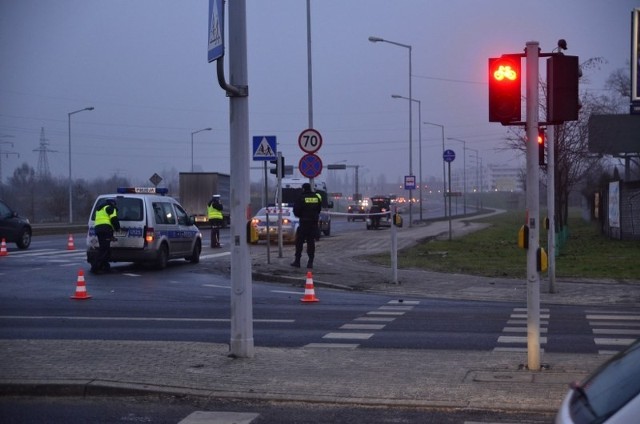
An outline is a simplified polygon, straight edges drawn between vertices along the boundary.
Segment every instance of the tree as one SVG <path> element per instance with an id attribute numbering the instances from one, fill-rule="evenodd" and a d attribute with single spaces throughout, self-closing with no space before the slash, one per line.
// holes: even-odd
<path id="1" fill-rule="evenodd" d="M 624 89 L 625 84 L 630 84 L 630 79 L 623 70 L 617 70 L 608 78 L 606 88 L 611 93 L 596 95 L 586 91 L 581 94 L 581 102 L 582 106 L 577 121 L 568 121 L 560 125 L 555 125 L 555 211 L 556 221 L 560 228 L 566 226 L 568 218 L 569 202 L 569 194 L 582 182 L 586 180 L 590 170 L 600 168 L 596 166 L 600 159 L 590 154 L 588 148 L 588 122 L 591 114 L 614 113 L 619 113 L 624 103 L 623 92 L 628 96 L 630 89 Z M 517 128 L 511 127 L 505 143 L 509 149 L 516 149 L 526 153 L 526 134 L 523 128 Z M 581 80 L 581 84 L 588 84 L 588 72 L 598 68 L 601 64 L 606 62 L 601 58 L 592 58 L 581 64 L 581 69 L 584 76 Z M 546 84 L 541 82 L 540 100 L 542 112 L 541 117 L 546 116 Z M 543 180 L 546 181 L 546 167 L 542 171 Z"/>

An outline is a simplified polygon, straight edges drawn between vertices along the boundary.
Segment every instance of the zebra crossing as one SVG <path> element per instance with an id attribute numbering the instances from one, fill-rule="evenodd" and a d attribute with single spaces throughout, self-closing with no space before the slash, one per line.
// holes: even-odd
<path id="1" fill-rule="evenodd" d="M 614 354 L 622 350 L 640 337 L 640 313 L 619 311 L 588 309 L 581 313 L 579 319 L 587 321 L 590 333 L 585 335 L 592 340 L 598 354 L 605 355 Z M 528 340 L 527 333 L 527 308 L 513 308 L 508 320 L 504 326 L 493 350 L 497 352 L 526 352 Z M 548 341 L 549 322 L 551 317 L 550 308 L 540 308 L 540 335 L 539 340 L 542 353 L 549 346 Z M 559 340 L 556 335 L 556 345 Z M 560 320 L 565 318 L 556 318 Z"/>
<path id="2" fill-rule="evenodd" d="M 58 263 L 62 264 L 69 263 L 76 263 L 79 261 L 86 261 L 86 251 L 77 249 L 73 250 L 69 250 L 60 248 L 42 248 L 38 249 L 16 250 L 10 251 L 8 256 L 2 259 L 5 260 L 9 260 L 13 258 L 19 259 L 36 260 L 40 261 L 44 260 L 48 263 Z"/>
<path id="3" fill-rule="evenodd" d="M 635 341 L 640 335 L 640 314 L 636 314 L 624 312 L 593 310 L 586 310 L 585 315 L 593 334 L 595 343 L 598 349 L 598 354 L 614 354 L 618 352 Z"/>
<path id="4" fill-rule="evenodd" d="M 499 352 L 527 352 L 527 308 L 513 308 L 509 318 L 505 326 L 502 331 L 502 335 L 498 337 L 497 345 L 492 351 Z M 549 308 L 540 308 L 540 335 L 539 340 L 541 348 L 541 352 L 545 352 L 543 346 L 547 344 L 547 337 L 550 314 Z"/>
<path id="5" fill-rule="evenodd" d="M 374 331 L 385 329 L 386 325 L 401 317 L 411 310 L 420 303 L 419 301 L 399 300 L 391 300 L 387 304 L 368 312 L 363 316 L 355 318 L 352 322 L 343 324 L 337 331 L 333 331 L 326 334 L 322 337 L 323 342 L 315 343 L 310 343 L 304 346 L 308 348 L 339 348 L 354 349 L 358 347 L 363 340 L 367 340 L 374 336 Z"/>

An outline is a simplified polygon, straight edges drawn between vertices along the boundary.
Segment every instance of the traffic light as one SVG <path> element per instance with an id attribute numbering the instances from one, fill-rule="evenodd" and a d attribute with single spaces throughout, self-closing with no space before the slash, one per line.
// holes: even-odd
<path id="1" fill-rule="evenodd" d="M 539 166 L 544 167 L 542 166 L 546 166 L 545 155 L 545 150 L 546 134 L 544 129 L 539 127 L 538 132 L 537 142 L 538 144 Z"/>
<path id="2" fill-rule="evenodd" d="M 517 55 L 504 55 L 499 58 L 489 58 L 489 122 L 500 122 L 504 125 L 512 122 L 521 120 L 521 58 Z"/>
<path id="3" fill-rule="evenodd" d="M 284 177 L 285 167 L 285 163 L 284 156 L 279 156 L 279 158 L 275 160 L 271 160 L 270 163 L 274 164 L 275 168 L 270 168 L 270 173 L 275 175 L 279 178 L 283 178 Z"/>
<path id="4" fill-rule="evenodd" d="M 560 54 L 549 57 L 547 61 L 547 121 L 554 123 L 561 123 L 565 121 L 574 121 L 578 119 L 578 112 L 580 108 L 579 92 L 578 85 L 581 72 L 577 56 L 568 56 Z"/>

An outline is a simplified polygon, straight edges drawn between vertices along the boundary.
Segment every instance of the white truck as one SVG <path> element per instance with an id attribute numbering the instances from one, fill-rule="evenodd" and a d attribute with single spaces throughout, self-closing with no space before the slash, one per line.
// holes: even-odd
<path id="1" fill-rule="evenodd" d="M 223 227 L 227 227 L 230 222 L 230 175 L 213 172 L 181 172 L 179 175 L 179 201 L 189 214 L 194 217 L 197 225 L 208 224 L 207 209 L 207 204 L 215 193 L 221 195 L 221 202 L 223 206 Z"/>
<path id="2" fill-rule="evenodd" d="M 329 213 L 329 209 L 333 208 L 333 202 L 328 200 L 328 194 L 325 182 L 318 182 L 314 180 L 314 191 L 322 196 L 322 209 L 319 220 L 319 227 L 322 234 L 329 236 L 331 232 L 331 217 Z M 282 204 L 293 205 L 295 201 L 302 192 L 302 185 L 310 180 L 303 178 L 282 178 Z"/>

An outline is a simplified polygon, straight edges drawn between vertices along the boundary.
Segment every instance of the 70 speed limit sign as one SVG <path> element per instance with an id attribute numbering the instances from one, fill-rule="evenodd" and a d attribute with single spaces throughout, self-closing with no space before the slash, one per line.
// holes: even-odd
<path id="1" fill-rule="evenodd" d="M 318 151 L 322 145 L 322 137 L 318 131 L 310 128 L 303 131 L 300 133 L 298 140 L 299 147 L 306 153 L 312 154 Z"/>

